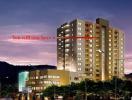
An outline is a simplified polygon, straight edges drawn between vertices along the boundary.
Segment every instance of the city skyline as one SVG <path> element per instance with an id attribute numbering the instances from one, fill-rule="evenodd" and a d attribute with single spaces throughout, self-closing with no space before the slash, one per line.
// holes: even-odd
<path id="1" fill-rule="evenodd" d="M 87 20 L 91 20 L 92 23 L 96 18 L 100 17 L 109 20 L 113 26 L 120 29 L 124 31 L 125 35 L 125 58 L 132 58 L 132 51 L 131 44 L 132 40 L 131 39 L 132 37 L 131 32 L 132 32 L 131 28 L 132 24 L 131 20 L 132 14 L 130 13 L 132 8 L 131 6 L 132 2 L 127 0 L 125 1 L 121 0 L 120 2 L 116 1 L 113 0 L 109 1 L 102 0 L 102 2 L 98 2 L 97 0 L 89 1 L 84 0 L 84 1 L 79 0 L 67 1 L 52 1 L 50 0 L 46 2 L 42 1 L 37 1 L 33 0 L 32 2 L 24 0 L 23 1 L 19 1 L 15 0 L 11 2 L 7 0 L 8 1 L 0 1 L 0 12 L 1 10 L 0 19 L 0 52 L 0 60 L 2 61 L 6 61 L 13 64 L 42 64 L 57 65 L 56 42 L 56 40 L 48 41 L 15 41 L 10 39 L 11 34 L 14 33 L 18 33 L 23 34 L 28 33 L 37 35 L 42 34 L 46 36 L 56 36 L 56 30 L 58 26 L 66 22 L 72 21 L 72 20 L 77 18 Z M 132 72 L 132 59 L 127 59 L 129 60 L 125 60 L 125 73 L 129 73 Z M 50 5 L 51 7 L 48 6 Z"/>

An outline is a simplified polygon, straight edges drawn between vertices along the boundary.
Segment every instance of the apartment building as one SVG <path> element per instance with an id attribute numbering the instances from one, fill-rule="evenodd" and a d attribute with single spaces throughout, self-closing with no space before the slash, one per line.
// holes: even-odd
<path id="1" fill-rule="evenodd" d="M 97 18 L 95 23 L 78 19 L 71 21 L 72 22 L 62 24 L 58 29 L 57 27 L 57 66 L 59 70 L 64 70 L 78 73 L 79 77 L 83 77 L 84 73 L 88 79 L 93 80 L 102 80 L 102 81 L 111 79 L 114 76 L 118 76 L 116 77 L 123 78 L 124 76 L 124 32 L 118 29 L 114 28 L 109 25 L 109 21 L 106 20 L 101 18 Z M 93 38 L 88 38 L 90 37 L 95 37 Z"/>

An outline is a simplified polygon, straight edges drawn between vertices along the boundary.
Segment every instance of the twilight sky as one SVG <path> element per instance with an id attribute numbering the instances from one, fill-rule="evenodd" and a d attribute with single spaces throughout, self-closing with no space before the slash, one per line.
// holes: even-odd
<path id="1" fill-rule="evenodd" d="M 101 17 L 109 20 L 111 25 L 115 27 L 119 28 L 125 32 L 125 58 L 127 58 L 127 60 L 125 60 L 125 73 L 129 73 L 132 72 L 132 59 L 128 59 L 128 58 L 132 58 L 132 45 L 131 47 L 132 41 L 132 1 L 130 0 L 0 0 L 0 60 L 2 61 L 6 61 L 10 63 L 18 65 L 21 64 L 47 64 L 56 65 L 56 41 L 54 40 L 42 41 L 36 41 L 32 40 L 32 41 L 27 40 L 23 41 L 17 40 L 12 40 L 11 38 L 11 34 L 17 33 L 15 34 L 32 34 L 48 36 L 56 36 L 56 28 L 65 22 L 78 18 L 86 20 L 94 21 L 95 22 L 96 17 Z"/>

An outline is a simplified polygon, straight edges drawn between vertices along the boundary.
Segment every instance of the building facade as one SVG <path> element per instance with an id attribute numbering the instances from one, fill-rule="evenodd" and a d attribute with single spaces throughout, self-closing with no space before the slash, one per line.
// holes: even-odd
<path id="1" fill-rule="evenodd" d="M 102 80 L 102 81 L 111 79 L 114 76 L 118 76 L 116 77 L 123 78 L 124 76 L 124 32 L 118 29 L 114 28 L 109 25 L 109 21 L 108 21 L 104 19 L 98 18 L 95 23 L 78 19 L 74 20 L 69 23 L 66 23 L 57 28 L 57 65 L 59 70 L 65 70 L 78 73 L 79 77 L 85 74 L 87 79 L 94 80 Z M 90 39 L 87 37 L 96 37 Z"/>
<path id="2" fill-rule="evenodd" d="M 29 89 L 30 87 L 32 91 L 34 93 L 40 93 L 49 86 L 55 85 L 59 86 L 66 85 L 70 84 L 70 73 L 69 71 L 57 70 L 49 69 L 47 70 L 37 70 L 31 71 L 30 70 L 29 75 L 26 85 Z"/>

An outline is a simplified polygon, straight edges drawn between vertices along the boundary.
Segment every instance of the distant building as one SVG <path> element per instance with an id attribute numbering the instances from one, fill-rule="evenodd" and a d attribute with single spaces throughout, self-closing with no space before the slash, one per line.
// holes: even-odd
<path id="1" fill-rule="evenodd" d="M 81 74 L 86 74 L 87 78 L 91 80 L 102 80 L 102 81 L 111 79 L 114 76 L 116 76 L 123 79 L 124 75 L 124 32 L 118 29 L 114 28 L 109 25 L 109 21 L 108 21 L 104 19 L 98 18 L 95 23 L 78 19 L 72 21 L 68 23 L 66 23 L 57 28 L 57 38 L 58 36 L 57 43 L 57 65 L 59 70 L 64 70 L 73 72 L 77 72 L 81 77 Z M 92 39 L 88 39 L 87 37 L 97 37 Z M 78 38 L 81 37 L 86 37 L 85 39 L 83 38 Z"/>
<path id="2" fill-rule="evenodd" d="M 38 70 L 36 69 L 41 70 L 52 69 L 56 69 L 56 66 L 44 65 L 29 65 L 31 66 L 27 65 L 24 66 L 20 65 L 12 65 L 5 62 L 0 61 L 0 91 L 4 91 L 6 89 L 4 88 L 10 85 L 14 87 L 16 89 L 13 89 L 13 91 L 16 90 L 14 91 L 20 90 L 21 92 L 22 88 L 21 89 L 19 87 L 21 82 L 19 81 L 22 81 L 24 83 L 25 80 L 23 76 L 27 74 L 23 73 L 26 72 L 33 70 Z M 25 85 L 23 83 L 23 86 L 22 87 Z"/>
<path id="3" fill-rule="evenodd" d="M 27 71 L 23 71 L 25 72 L 20 72 L 18 76 L 18 86 L 19 92 L 25 91 L 24 90 L 26 87 L 26 81 L 28 80 L 28 76 L 29 72 Z"/>

